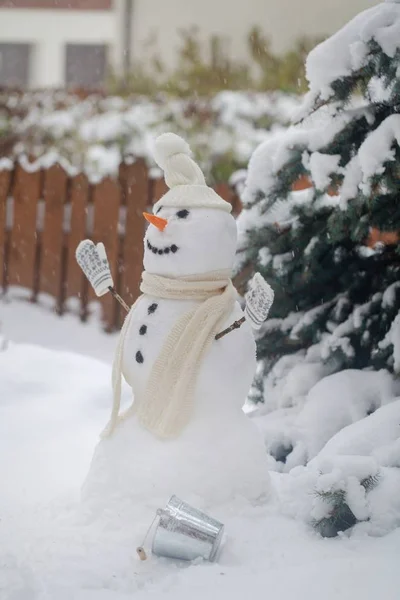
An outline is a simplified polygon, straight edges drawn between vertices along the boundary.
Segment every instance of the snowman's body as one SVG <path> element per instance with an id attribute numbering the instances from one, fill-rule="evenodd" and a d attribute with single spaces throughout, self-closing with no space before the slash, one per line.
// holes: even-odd
<path id="1" fill-rule="evenodd" d="M 193 404 L 193 416 L 184 431 L 174 440 L 160 440 L 141 426 L 134 414 L 119 425 L 111 438 L 100 442 L 85 487 L 85 496 L 95 497 L 101 504 L 111 506 L 116 497 L 131 505 L 148 503 L 153 508 L 167 501 L 170 495 L 175 494 L 199 506 L 211 507 L 235 498 L 245 498 L 255 502 L 264 500 L 270 488 L 263 442 L 251 420 L 244 414 L 242 408 L 254 375 L 256 355 L 253 335 L 249 325 L 245 322 L 240 328 L 214 342 L 204 361 L 198 377 Z M 132 316 L 124 347 L 123 374 L 135 395 L 143 393 L 153 364 L 170 329 L 170 325 L 180 314 L 193 306 L 193 302 L 166 300 L 142 296 Z M 228 326 L 243 315 L 241 307 L 237 304 L 223 327 Z M 144 362 L 138 362 L 135 357 L 140 351 Z M 147 333 L 141 335 L 144 325 Z"/>
<path id="2" fill-rule="evenodd" d="M 212 342 L 199 367 L 192 402 L 192 413 L 188 425 L 173 439 L 160 439 L 141 425 L 134 413 L 118 425 L 112 436 L 98 445 L 84 489 L 85 497 L 106 506 L 114 503 L 117 497 L 124 506 L 146 505 L 152 508 L 164 504 L 173 493 L 200 507 L 211 507 L 237 497 L 257 502 L 266 498 L 270 490 L 265 451 L 261 437 L 242 409 L 254 375 L 256 364 L 255 342 L 249 323 Z M 145 238 L 144 266 L 147 272 L 167 277 L 184 277 L 193 274 L 231 269 L 236 245 L 236 224 L 227 211 L 201 207 L 184 210 L 163 204 L 161 199 L 158 208 L 158 224 L 149 226 Z M 123 345 L 122 373 L 137 399 L 144 393 L 154 364 L 174 323 L 199 303 L 195 300 L 163 299 L 143 294 L 133 309 Z M 225 315 L 223 330 L 244 315 L 236 301 L 231 312 Z"/>

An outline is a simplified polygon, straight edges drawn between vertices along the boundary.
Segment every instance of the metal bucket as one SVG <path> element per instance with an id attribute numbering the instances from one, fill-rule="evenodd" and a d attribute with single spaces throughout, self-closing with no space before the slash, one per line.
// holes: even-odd
<path id="1" fill-rule="evenodd" d="M 224 529 L 223 524 L 179 499 L 178 497 L 172 495 L 165 509 L 158 510 L 159 522 L 153 538 L 152 552 L 159 556 L 189 561 L 201 558 L 211 562 L 215 560 L 221 543 Z"/>

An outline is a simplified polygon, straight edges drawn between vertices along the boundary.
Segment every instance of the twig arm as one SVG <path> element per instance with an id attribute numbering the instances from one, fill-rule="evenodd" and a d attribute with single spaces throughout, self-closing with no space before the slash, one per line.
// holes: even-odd
<path id="1" fill-rule="evenodd" d="M 130 308 L 112 286 L 108 286 L 110 287 L 108 288 L 113 297 L 121 304 L 128 314 L 130 310 Z"/>
<path id="2" fill-rule="evenodd" d="M 246 320 L 244 316 L 242 318 L 234 322 L 227 328 L 219 333 L 215 336 L 215 339 L 218 340 L 225 336 L 226 335 L 236 329 L 239 329 L 241 326 L 245 321 Z"/>

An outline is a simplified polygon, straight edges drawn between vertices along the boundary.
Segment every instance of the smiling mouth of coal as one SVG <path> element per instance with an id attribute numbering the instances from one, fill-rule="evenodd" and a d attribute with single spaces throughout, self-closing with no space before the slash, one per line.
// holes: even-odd
<path id="1" fill-rule="evenodd" d="M 159 248 L 153 245 L 147 239 L 147 248 L 155 254 L 162 255 L 171 253 L 175 253 L 178 251 L 178 247 L 174 244 L 171 245 L 164 248 Z"/>

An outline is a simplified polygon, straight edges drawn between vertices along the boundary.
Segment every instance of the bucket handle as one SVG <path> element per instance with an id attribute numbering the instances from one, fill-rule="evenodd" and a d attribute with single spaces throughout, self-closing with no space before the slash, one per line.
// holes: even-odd
<path id="1" fill-rule="evenodd" d="M 145 535 L 142 544 L 136 548 L 136 551 L 141 561 L 146 561 L 148 557 L 145 548 L 146 542 L 155 523 L 158 518 L 162 516 L 166 511 L 162 509 L 157 509 L 156 514 Z"/>

